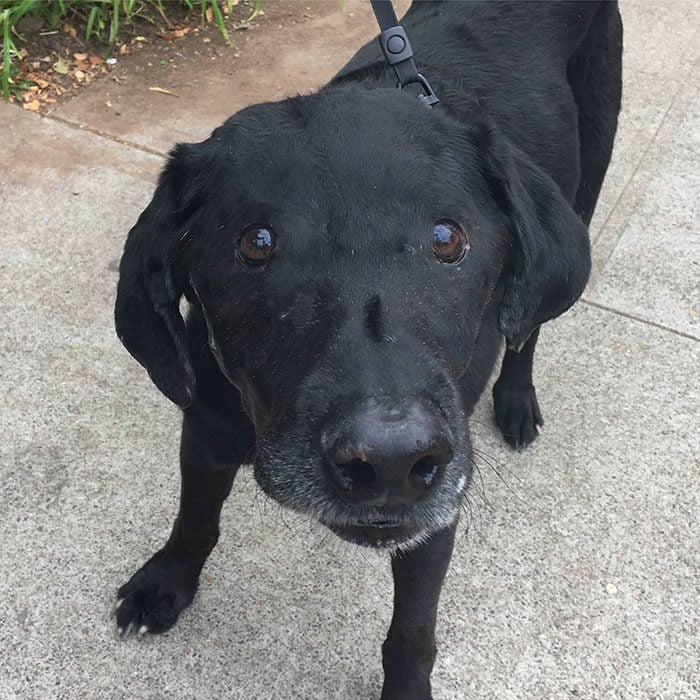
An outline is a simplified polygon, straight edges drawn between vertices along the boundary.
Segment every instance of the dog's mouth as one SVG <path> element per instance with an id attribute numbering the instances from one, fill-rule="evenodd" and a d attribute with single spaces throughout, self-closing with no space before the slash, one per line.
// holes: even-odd
<path id="1" fill-rule="evenodd" d="M 334 525 L 327 525 L 332 532 L 342 539 L 357 545 L 376 548 L 394 548 L 408 543 L 420 537 L 424 530 L 414 526 L 408 526 L 387 520 L 376 520 L 342 526 Z"/>

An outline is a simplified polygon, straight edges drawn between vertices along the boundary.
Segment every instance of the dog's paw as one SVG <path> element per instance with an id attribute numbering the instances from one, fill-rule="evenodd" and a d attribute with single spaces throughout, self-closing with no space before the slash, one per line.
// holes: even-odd
<path id="1" fill-rule="evenodd" d="M 519 387 L 515 388 L 504 382 L 497 381 L 493 388 L 493 396 L 496 422 L 505 439 L 511 447 L 518 448 L 526 446 L 534 441 L 540 432 L 544 422 L 539 407 L 534 386 Z"/>
<path id="2" fill-rule="evenodd" d="M 132 634 L 161 633 L 166 631 L 174 625 L 181 611 L 192 602 L 198 586 L 198 577 L 191 574 L 183 564 L 172 560 L 165 551 L 161 551 L 136 572 L 128 582 L 119 588 L 117 594 L 118 600 L 115 612 L 118 634 L 125 638 Z"/>

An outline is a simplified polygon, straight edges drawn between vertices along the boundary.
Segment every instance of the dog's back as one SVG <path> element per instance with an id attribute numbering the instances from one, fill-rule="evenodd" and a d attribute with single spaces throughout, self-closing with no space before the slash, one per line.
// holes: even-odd
<path id="1" fill-rule="evenodd" d="M 585 221 L 589 222 L 610 156 L 620 106 L 622 29 L 617 2 L 420 2 L 414 2 L 401 22 L 410 38 L 419 68 L 442 99 L 441 108 L 456 112 L 478 103 L 515 145 L 554 179 Z M 387 69 L 375 39 L 363 47 L 339 73 L 335 80 L 374 78 Z M 570 169 L 567 164 L 580 161 L 580 169 Z"/>

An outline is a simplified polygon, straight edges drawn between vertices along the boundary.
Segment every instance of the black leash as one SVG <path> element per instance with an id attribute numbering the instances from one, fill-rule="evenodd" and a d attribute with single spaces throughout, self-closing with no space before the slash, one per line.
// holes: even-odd
<path id="1" fill-rule="evenodd" d="M 413 60 L 413 53 L 407 36 L 403 28 L 399 24 L 391 0 L 369 0 L 381 31 L 379 38 L 381 48 L 387 63 L 394 68 L 398 81 L 398 87 L 402 89 L 411 83 L 418 83 L 425 91 L 417 96 L 422 103 L 429 107 L 439 102 L 439 100 L 424 76 L 419 73 Z"/>

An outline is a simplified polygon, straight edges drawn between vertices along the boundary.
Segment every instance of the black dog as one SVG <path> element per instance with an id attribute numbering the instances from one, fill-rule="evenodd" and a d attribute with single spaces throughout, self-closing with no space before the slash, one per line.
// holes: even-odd
<path id="1" fill-rule="evenodd" d="M 422 71 L 442 101 L 429 109 L 407 90 L 399 91 L 375 41 L 364 47 L 331 83 L 315 94 L 247 108 L 229 120 L 202 143 L 177 145 L 162 174 L 154 198 L 128 236 L 120 268 L 116 320 L 119 337 L 165 395 L 184 409 L 181 454 L 182 490 L 179 514 L 168 542 L 119 590 L 118 625 L 122 631 L 163 632 L 193 599 L 202 566 L 217 541 L 220 510 L 240 463 L 254 461 L 256 481 L 272 499 L 316 518 L 345 540 L 391 550 L 396 607 L 384 649 L 384 698 L 428 698 L 435 651 L 434 630 L 439 593 L 451 554 L 460 504 L 471 477 L 471 447 L 466 421 L 489 378 L 505 337 L 507 348 L 494 393 L 496 422 L 513 447 L 531 443 L 542 421 L 532 382 L 532 363 L 539 325 L 567 310 L 584 290 L 591 264 L 587 231 L 612 150 L 620 102 L 622 27 L 615 2 L 415 3 L 403 20 Z M 185 322 L 178 311 L 183 295 L 190 308 Z"/>

